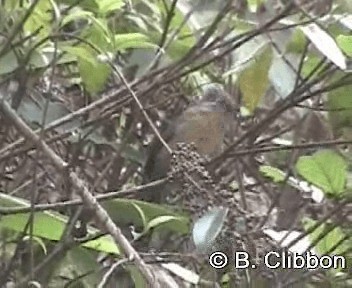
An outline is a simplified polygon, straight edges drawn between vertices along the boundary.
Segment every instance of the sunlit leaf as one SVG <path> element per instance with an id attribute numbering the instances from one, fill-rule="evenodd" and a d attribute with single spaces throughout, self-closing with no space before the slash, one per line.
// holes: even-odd
<path id="1" fill-rule="evenodd" d="M 350 57 L 352 57 L 352 36 L 340 35 L 336 38 L 336 40 L 339 46 L 342 50 L 345 53 Z"/>
<path id="2" fill-rule="evenodd" d="M 156 45 L 150 42 L 150 41 L 149 37 L 140 33 L 127 33 L 125 34 L 116 34 L 114 37 L 114 41 L 115 49 L 119 50 L 123 50 L 133 48 L 152 48 L 156 47 Z"/>
<path id="3" fill-rule="evenodd" d="M 99 13 L 104 14 L 120 9 L 124 5 L 124 1 L 120 0 L 100 0 L 98 1 L 97 1 L 99 12 Z"/>
<path id="4" fill-rule="evenodd" d="M 246 107 L 249 111 L 253 112 L 258 105 L 262 97 L 263 97 L 269 86 L 268 75 L 269 68 L 271 63 L 272 55 L 271 49 L 267 48 L 262 54 L 255 57 L 252 61 L 251 65 L 244 70 L 241 74 L 239 78 L 239 85 L 243 96 L 243 100 Z"/>
<path id="5" fill-rule="evenodd" d="M 305 26 L 300 26 L 300 28 L 311 41 L 319 51 L 337 66 L 343 70 L 346 69 L 346 61 L 345 57 L 338 46 L 335 41 L 328 33 L 323 30 L 317 25 L 313 23 Z"/>
<path id="6" fill-rule="evenodd" d="M 222 228 L 227 216 L 228 210 L 227 208 L 215 207 L 209 211 L 194 223 L 194 226 L 192 230 L 192 235 L 193 241 L 197 248 L 201 252 L 205 252 L 209 249 L 215 244 L 214 242 L 221 231 Z"/>
<path id="7" fill-rule="evenodd" d="M 327 193 L 337 195 L 343 192 L 345 187 L 347 175 L 347 165 L 343 158 L 336 153 L 330 150 L 322 150 L 315 153 L 311 156 L 303 156 L 299 158 L 296 167 L 298 173 L 308 181 L 322 189 Z"/>

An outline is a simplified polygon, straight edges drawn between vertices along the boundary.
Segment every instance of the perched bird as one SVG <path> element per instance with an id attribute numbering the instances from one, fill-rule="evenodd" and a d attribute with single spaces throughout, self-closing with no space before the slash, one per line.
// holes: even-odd
<path id="1" fill-rule="evenodd" d="M 219 84 L 210 84 L 204 88 L 203 95 L 200 100 L 191 105 L 174 121 L 169 124 L 165 132 L 162 136 L 171 149 L 175 149 L 177 143 L 194 143 L 197 151 L 200 155 L 212 157 L 220 154 L 222 150 L 224 141 L 226 127 L 231 120 L 230 115 L 234 109 L 230 97 Z M 167 149 L 163 147 L 159 139 L 157 144 L 152 145 L 148 159 L 144 168 L 144 183 L 157 180 L 166 177 L 169 169 L 171 156 Z M 143 192 L 142 199 L 147 201 L 160 202 L 167 196 L 167 190 L 172 189 L 171 185 L 162 185 L 158 187 L 151 188 Z"/>

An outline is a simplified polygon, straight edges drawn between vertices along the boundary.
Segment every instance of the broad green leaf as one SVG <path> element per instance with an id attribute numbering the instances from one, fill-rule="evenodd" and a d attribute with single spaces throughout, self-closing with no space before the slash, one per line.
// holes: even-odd
<path id="1" fill-rule="evenodd" d="M 76 287 L 97 287 L 102 277 L 104 272 L 99 265 L 100 265 L 96 260 L 98 256 L 97 253 L 93 253 L 93 251 L 85 249 L 82 249 L 82 247 L 75 247 L 66 252 L 65 256 L 62 260 L 59 267 L 56 269 L 56 273 L 57 277 L 60 277 L 61 281 L 60 285 L 61 283 L 61 287 L 66 286 L 72 286 L 72 279 L 78 279 L 73 285 Z M 77 277 L 83 275 L 85 277 Z"/>
<path id="2" fill-rule="evenodd" d="M 37 212 L 34 214 L 33 231 L 34 236 L 53 241 L 59 241 L 63 233 L 68 220 L 68 218 L 57 213 L 45 211 L 46 212 Z M 18 213 L 20 214 L 6 215 L 2 215 L 0 223 L 0 228 L 22 233 L 29 219 L 30 215 L 29 213 Z M 82 246 L 107 253 L 120 254 L 119 250 L 111 237 L 108 235 L 83 244 Z M 0 205 L 4 207 L 31 207 L 28 202 L 16 197 L 0 193 Z M 88 231 L 90 235 L 98 232 L 96 228 L 89 227 Z"/>
<path id="3" fill-rule="evenodd" d="M 317 152 L 311 156 L 303 156 L 299 158 L 296 167 L 298 173 L 308 181 L 313 184 L 321 188 L 325 192 L 329 194 L 338 195 L 344 191 L 346 182 L 347 174 L 347 165 L 343 158 L 336 153 L 330 150 L 322 150 Z"/>
<path id="4" fill-rule="evenodd" d="M 116 50 L 123 50 L 133 48 L 154 48 L 158 46 L 150 42 L 149 37 L 143 34 L 139 33 L 127 33 L 125 34 L 116 34 L 114 37 L 114 45 Z"/>
<path id="5" fill-rule="evenodd" d="M 127 266 L 126 269 L 127 270 L 130 272 L 131 277 L 133 280 L 135 287 L 136 288 L 145 288 L 145 280 L 143 276 L 139 270 L 136 266 Z"/>
<path id="6" fill-rule="evenodd" d="M 50 1 L 44 0 L 40 0 L 38 4 L 33 11 L 29 16 L 23 27 L 26 32 L 32 33 L 36 31 L 40 26 L 40 29 L 38 34 L 40 37 L 42 39 L 48 36 L 50 33 L 53 26 L 53 12 L 52 7 Z M 26 3 L 26 5 L 31 5 L 28 3 Z"/>
<path id="7" fill-rule="evenodd" d="M 63 17 L 60 24 L 62 25 L 60 26 L 64 26 L 69 23 L 73 21 L 77 21 L 81 19 L 91 19 L 92 16 L 93 18 L 93 13 L 88 11 L 80 10 L 76 9 L 78 10 L 74 10 L 69 14 Z"/>
<path id="8" fill-rule="evenodd" d="M 84 84 L 87 90 L 91 93 L 96 93 L 102 90 L 106 82 L 111 72 L 111 68 L 108 64 L 100 63 L 98 61 L 94 64 L 85 60 L 81 58 L 81 59 L 78 60 L 78 67 Z"/>
<path id="9" fill-rule="evenodd" d="M 339 241 L 345 238 L 345 235 L 343 231 L 340 227 L 336 227 L 331 230 L 328 224 L 322 224 L 315 229 L 309 236 L 312 242 L 317 242 L 315 248 L 320 255 L 329 255 L 326 253 L 330 252 L 330 255 L 341 255 L 346 252 L 349 248 L 348 242 L 343 242 L 332 251 L 330 249 L 334 248 Z M 317 221 L 307 218 L 303 220 L 304 229 L 307 231 L 312 227 L 317 224 Z M 327 233 L 328 229 L 332 231 Z"/>
<path id="10" fill-rule="evenodd" d="M 166 215 L 164 216 L 160 216 L 153 219 L 147 224 L 147 231 L 151 229 L 159 226 L 163 224 L 168 223 L 172 221 L 176 221 L 181 220 L 181 221 L 183 220 L 179 217 L 178 217 L 171 215 Z"/>
<path id="11" fill-rule="evenodd" d="M 340 35 L 336 38 L 337 43 L 344 53 L 345 53 L 350 57 L 352 57 L 352 36 Z"/>
<path id="12" fill-rule="evenodd" d="M 265 176 L 270 178 L 276 183 L 282 182 L 284 181 L 286 177 L 285 173 L 281 170 L 275 167 L 266 165 L 261 165 L 259 169 L 260 172 Z"/>
<path id="13" fill-rule="evenodd" d="M 133 206 L 139 214 L 142 221 L 143 227 L 144 229 L 147 225 L 147 221 L 146 216 L 143 211 L 136 203 L 132 203 Z"/>
<path id="14" fill-rule="evenodd" d="M 337 135 L 346 127 L 350 128 L 352 125 L 352 99 L 350 91 L 352 91 L 352 85 L 346 85 L 346 86 L 336 89 L 329 92 L 328 97 L 329 119 L 331 124 Z M 333 77 L 333 81 L 336 81 L 337 78 Z"/>
<path id="15" fill-rule="evenodd" d="M 64 51 L 68 53 L 77 57 L 77 59 L 81 58 L 93 65 L 97 64 L 96 55 L 90 51 L 92 50 L 84 46 L 70 46 L 64 45 L 62 46 L 61 47 L 62 51 Z"/>
<path id="16" fill-rule="evenodd" d="M 271 63 L 272 56 L 272 52 L 270 48 L 266 48 L 264 52 L 257 56 L 253 59 L 251 65 L 244 70 L 241 74 L 239 78 L 239 86 L 241 90 L 243 97 L 244 103 L 247 109 L 251 112 L 257 107 L 262 97 L 263 97 L 269 86 L 268 73 Z"/>
<path id="17" fill-rule="evenodd" d="M 167 216 L 171 216 L 168 222 L 155 228 L 158 230 L 167 230 L 183 234 L 188 233 L 189 229 L 189 220 L 185 215 L 172 212 L 171 208 L 159 205 L 152 203 L 142 201 L 130 199 L 112 199 L 114 200 L 105 201 L 101 203 L 103 207 L 107 210 L 111 218 L 120 225 L 123 225 L 133 223 L 135 226 L 144 227 L 143 219 L 141 219 L 140 214 L 135 207 L 136 205 L 142 210 L 144 215 L 147 222 L 148 223 L 154 219 L 160 217 Z"/>
<path id="18" fill-rule="evenodd" d="M 104 15 L 110 12 L 112 12 L 119 9 L 124 5 L 124 1 L 120 0 L 101 0 L 97 1 L 99 11 L 99 15 L 100 14 Z"/>
<path id="19" fill-rule="evenodd" d="M 298 53 L 298 54 L 302 53 L 307 42 L 307 39 L 304 34 L 300 29 L 295 29 L 295 30 L 292 35 L 291 39 L 287 46 L 287 52 L 290 53 Z"/>

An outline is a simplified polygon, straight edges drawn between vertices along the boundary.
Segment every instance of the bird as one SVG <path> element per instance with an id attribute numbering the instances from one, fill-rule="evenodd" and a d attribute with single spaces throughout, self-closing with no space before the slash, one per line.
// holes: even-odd
<path id="1" fill-rule="evenodd" d="M 220 154 L 223 151 L 225 134 L 228 125 L 234 110 L 230 95 L 224 90 L 220 84 L 212 83 L 204 87 L 202 97 L 189 106 L 182 114 L 168 124 L 162 136 L 172 150 L 176 149 L 177 143 L 183 143 L 194 144 L 198 153 L 203 156 L 214 157 Z M 144 175 L 143 184 L 164 178 L 167 174 L 170 167 L 171 155 L 169 151 L 159 141 L 151 147 L 144 169 Z M 142 200 L 152 202 L 162 202 L 166 199 L 168 190 L 173 188 L 168 182 L 167 184 L 156 187 L 146 189 L 142 194 Z"/>

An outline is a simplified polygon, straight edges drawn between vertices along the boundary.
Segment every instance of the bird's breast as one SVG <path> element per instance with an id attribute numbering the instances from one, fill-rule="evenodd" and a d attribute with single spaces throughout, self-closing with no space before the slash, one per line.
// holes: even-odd
<path id="1" fill-rule="evenodd" d="M 187 115 L 187 120 L 179 127 L 179 131 L 177 131 L 177 138 L 176 136 L 172 144 L 176 144 L 178 142 L 194 143 L 196 145 L 197 149 L 200 154 L 207 155 L 211 157 L 220 153 L 223 144 L 224 134 L 224 113 L 211 112 L 201 111 L 203 112 Z"/>

